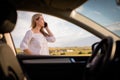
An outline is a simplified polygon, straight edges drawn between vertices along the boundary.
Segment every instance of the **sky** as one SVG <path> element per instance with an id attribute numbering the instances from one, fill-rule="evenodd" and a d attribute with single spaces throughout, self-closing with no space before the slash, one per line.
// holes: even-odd
<path id="1" fill-rule="evenodd" d="M 56 17 L 47 15 L 48 14 L 43 14 L 43 16 L 45 20 L 48 24 L 49 27 L 55 36 L 56 38 L 56 42 L 54 43 L 49 43 L 48 45 L 51 47 L 61 47 L 78 46 L 90 46 L 95 42 L 100 40 L 100 39 L 94 36 L 90 33 L 80 28 L 74 24 L 73 24 L 62 19 L 60 19 Z M 98 23 L 103 25 L 104 26 L 105 26 L 111 30 L 116 32 L 116 33 L 120 34 L 120 15 L 119 17 L 120 11 L 120 9 L 117 5 L 114 9 L 113 5 L 114 6 L 117 4 L 111 4 L 109 0 L 106 0 L 106 2 L 107 3 L 102 3 L 101 1 L 105 2 L 104 0 L 89 0 L 91 1 L 87 3 L 77 9 L 77 11 L 94 20 Z M 18 19 L 16 25 L 16 26 L 12 33 L 13 38 L 16 47 L 19 47 L 20 43 L 24 36 L 27 30 L 31 29 L 30 24 L 31 26 L 31 18 L 33 14 L 36 14 L 32 12 L 17 11 L 18 15 Z M 104 5 L 106 5 L 102 7 L 104 8 L 100 8 L 101 4 Z M 97 6 L 97 7 L 94 6 L 98 5 Z M 111 0 L 113 1 L 115 0 Z M 112 5 L 112 7 L 110 6 Z M 112 14 L 111 12 L 112 10 Z M 98 3 L 100 4 L 97 4 Z M 102 11 L 103 10 L 105 11 Z"/>
<path id="2" fill-rule="evenodd" d="M 84 5 L 77 9 L 78 12 L 89 18 L 99 24 L 103 26 L 113 32 L 120 36 L 120 5 L 119 7 L 116 3 L 116 0 L 89 0 L 89 1 L 84 4 Z"/>
<path id="3" fill-rule="evenodd" d="M 80 8 L 78 9 L 78 13 L 79 12 L 90 18 L 98 23 L 102 24 L 102 25 L 106 26 L 113 23 L 118 22 L 120 21 L 120 14 L 119 16 L 120 12 L 120 6 L 117 6 L 115 0 L 90 0 L 84 4 L 85 5 L 81 7 L 83 8 L 81 12 Z"/>

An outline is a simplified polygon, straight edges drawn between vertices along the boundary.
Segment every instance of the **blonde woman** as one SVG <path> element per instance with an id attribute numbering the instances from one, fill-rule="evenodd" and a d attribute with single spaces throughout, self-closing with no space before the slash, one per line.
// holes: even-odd
<path id="1" fill-rule="evenodd" d="M 43 17 L 42 14 L 34 14 L 32 17 L 31 27 L 32 27 L 31 29 L 27 31 L 20 45 L 20 48 L 26 53 L 24 54 L 37 55 L 49 55 L 49 50 L 47 42 L 55 42 L 55 38 L 53 34 L 49 28 L 47 23 L 45 22 Z"/>

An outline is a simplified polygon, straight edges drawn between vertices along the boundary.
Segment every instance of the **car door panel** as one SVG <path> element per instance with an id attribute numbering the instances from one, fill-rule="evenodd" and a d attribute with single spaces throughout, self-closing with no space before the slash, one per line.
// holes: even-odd
<path id="1" fill-rule="evenodd" d="M 64 79 L 82 79 L 82 76 L 86 62 L 88 58 L 88 55 L 87 57 L 83 56 L 85 57 L 77 56 L 35 56 L 31 55 L 33 56 L 27 55 L 17 55 L 17 57 L 22 67 L 24 72 L 25 72 L 26 76 L 32 80 L 38 79 L 36 80 L 38 80 L 42 78 L 45 79 L 57 79 L 55 78 Z"/>

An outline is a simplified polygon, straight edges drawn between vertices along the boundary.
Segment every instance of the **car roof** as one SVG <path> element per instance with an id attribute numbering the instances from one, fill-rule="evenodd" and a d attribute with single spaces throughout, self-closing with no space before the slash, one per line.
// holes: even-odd
<path id="1" fill-rule="evenodd" d="M 54 11 L 53 12 L 57 10 L 57 11 L 61 10 L 59 11 L 71 11 L 76 8 L 88 0 L 15 0 L 16 2 L 15 3 L 18 11 L 19 10 L 31 11 L 46 12 L 48 10 Z"/>
<path id="2" fill-rule="evenodd" d="M 26 11 L 39 12 L 52 15 L 55 16 L 65 19 L 69 21 L 71 21 L 68 17 L 74 9 L 78 8 L 78 7 L 83 4 L 88 0 L 14 0 L 17 1 L 13 4 L 16 4 L 17 11 L 18 10 Z"/>

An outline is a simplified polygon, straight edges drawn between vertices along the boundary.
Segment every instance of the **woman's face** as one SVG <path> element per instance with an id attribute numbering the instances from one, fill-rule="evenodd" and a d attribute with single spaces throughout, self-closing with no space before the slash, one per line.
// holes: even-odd
<path id="1" fill-rule="evenodd" d="M 36 18 L 36 25 L 38 25 L 42 27 L 44 26 L 44 21 L 43 16 L 38 16 L 40 17 Z"/>

